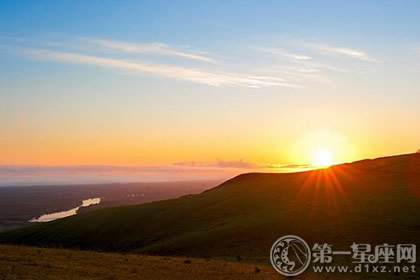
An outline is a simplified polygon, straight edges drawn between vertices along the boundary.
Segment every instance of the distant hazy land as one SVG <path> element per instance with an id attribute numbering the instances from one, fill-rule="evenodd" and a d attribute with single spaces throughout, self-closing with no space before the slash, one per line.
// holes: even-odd
<path id="1" fill-rule="evenodd" d="M 0 231 L 22 226 L 29 225 L 29 220 L 40 217 L 41 215 L 64 211 L 77 207 L 85 200 L 91 198 L 101 198 L 100 204 L 82 208 L 81 211 L 85 211 L 107 207 L 136 204 L 178 197 L 182 195 L 197 193 L 217 185 L 217 181 L 189 181 L 186 182 L 144 183 L 102 184 L 74 185 L 46 186 L 26 186 L 0 187 L 0 203 L 1 207 L 0 216 Z"/>

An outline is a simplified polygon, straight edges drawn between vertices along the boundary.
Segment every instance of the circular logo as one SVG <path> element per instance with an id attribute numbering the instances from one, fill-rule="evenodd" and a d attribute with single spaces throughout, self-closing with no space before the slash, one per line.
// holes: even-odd
<path id="1" fill-rule="evenodd" d="M 295 276 L 300 274 L 304 272 L 310 264 L 311 256 L 310 248 L 306 242 L 301 238 L 297 236 L 293 235 L 287 235 L 278 239 L 273 245 L 270 252 L 270 257 L 271 263 L 274 269 L 281 274 L 285 276 Z"/>

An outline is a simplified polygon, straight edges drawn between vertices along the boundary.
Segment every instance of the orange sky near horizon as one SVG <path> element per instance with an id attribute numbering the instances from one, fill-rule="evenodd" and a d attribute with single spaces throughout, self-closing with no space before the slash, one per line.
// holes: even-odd
<path id="1" fill-rule="evenodd" d="M 419 138 L 417 131 L 412 130 L 410 125 L 403 126 L 406 120 L 400 120 L 401 125 L 394 127 L 394 133 L 390 131 L 389 124 L 385 125 L 375 124 L 375 128 L 371 128 L 364 122 L 362 117 L 358 120 L 354 116 L 354 122 L 360 123 L 360 127 L 351 125 L 332 129 L 325 128 L 325 123 L 320 123 L 319 128 L 315 124 L 323 120 L 314 119 L 311 123 L 302 124 L 295 120 L 298 126 L 276 124 L 277 117 L 269 120 L 264 116 L 260 119 L 245 120 L 246 126 L 239 124 L 234 129 L 235 121 L 227 120 L 228 124 L 200 124 L 200 119 L 185 126 L 168 119 L 168 125 L 160 128 L 152 123 L 146 124 L 141 122 L 121 125 L 117 123 L 88 120 L 70 124 L 64 128 L 59 120 L 51 119 L 37 123 L 27 118 L 13 129 L 13 133 L 1 136 L 0 165 L 118 165 L 124 166 L 161 165 L 169 165 L 180 161 L 210 162 L 218 160 L 227 161 L 243 161 L 260 165 L 310 164 L 317 149 L 330 149 L 334 163 L 355 161 L 360 159 L 415 152 L 418 147 L 414 140 Z M 399 138 L 397 134 L 412 136 Z M 335 125 L 330 119 L 327 124 Z M 339 124 L 341 120 L 333 119 Z"/>

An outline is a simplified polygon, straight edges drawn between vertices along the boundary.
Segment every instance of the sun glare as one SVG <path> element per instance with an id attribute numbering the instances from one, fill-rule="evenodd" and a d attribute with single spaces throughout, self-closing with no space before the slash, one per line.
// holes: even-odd
<path id="1" fill-rule="evenodd" d="M 331 165 L 332 165 L 332 154 L 330 150 L 328 149 L 323 148 L 321 149 L 316 150 L 313 156 L 313 160 L 312 164 L 315 166 L 322 167 L 327 167 Z"/>

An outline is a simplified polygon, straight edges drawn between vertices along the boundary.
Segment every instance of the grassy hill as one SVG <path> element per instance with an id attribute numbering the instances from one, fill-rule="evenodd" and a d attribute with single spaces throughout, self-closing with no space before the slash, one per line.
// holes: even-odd
<path id="1" fill-rule="evenodd" d="M 217 259 L 154 256 L 114 253 L 105 253 L 75 250 L 41 248 L 21 246 L 0 245 L 0 279 L 5 280 L 94 280 L 98 279 L 111 280 L 123 280 L 140 279 L 151 280 L 155 279 L 164 280 L 268 280 L 286 279 L 280 275 L 270 265 L 252 264 L 237 261 L 233 262 Z M 402 274 L 396 275 L 392 273 L 385 274 L 381 273 L 348 274 L 338 273 L 315 273 L 309 270 L 303 274 L 293 278 L 309 280 L 332 279 L 348 280 L 359 279 L 376 279 L 380 280 L 391 279 L 417 279 L 420 274 Z"/>
<path id="2" fill-rule="evenodd" d="M 293 234 L 300 236 L 309 242 L 328 242 L 338 249 L 348 249 L 352 242 L 387 243 L 420 243 L 420 154 L 409 154 L 334 166 L 327 169 L 287 174 L 262 174 L 254 173 L 241 175 L 201 194 L 185 196 L 180 198 L 132 206 L 102 209 L 43 224 L 36 225 L 0 234 L 0 242 L 41 246 L 75 248 L 105 251 L 114 251 L 161 255 L 204 257 L 235 259 L 239 256 L 246 261 L 267 262 L 270 248 L 273 242 L 282 235 Z"/>
<path id="3" fill-rule="evenodd" d="M 169 280 L 197 280 L 201 279 L 212 280 L 221 280 L 225 279 L 236 280 L 264 280 L 279 279 L 279 275 L 270 267 L 266 266 L 221 261 L 205 259 L 147 256 L 137 255 L 128 255 L 59 249 L 46 249 L 1 245 L 0 250 L 0 280 L 16 280 L 20 279 L 33 280 L 95 280 L 99 279 L 110 280 L 150 279 Z"/>

